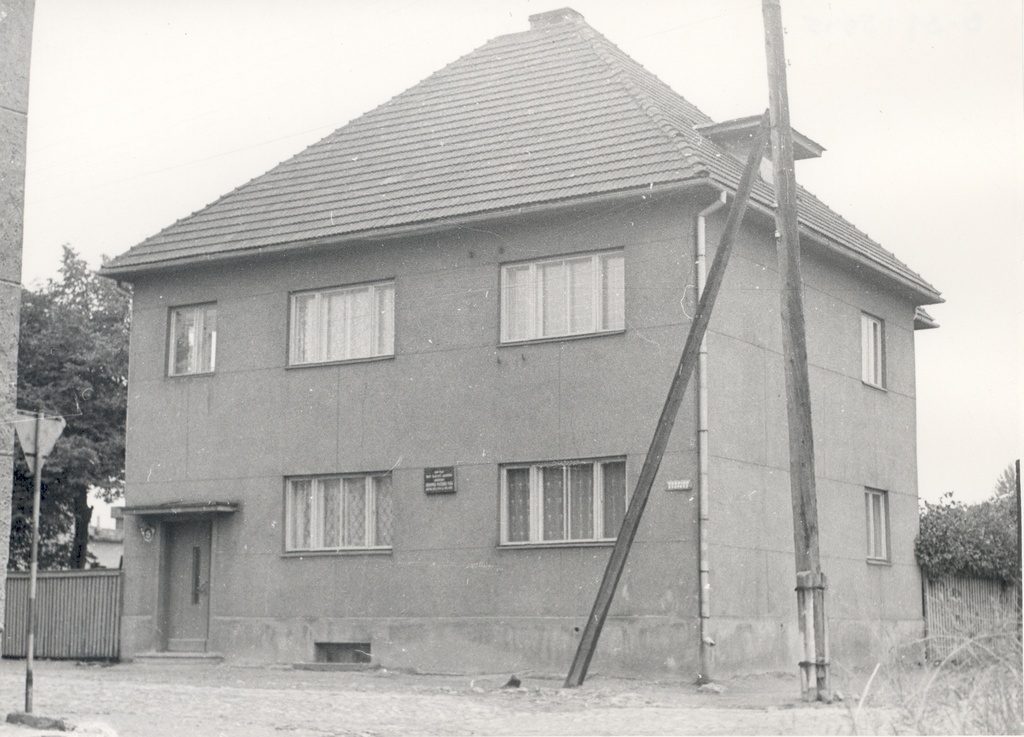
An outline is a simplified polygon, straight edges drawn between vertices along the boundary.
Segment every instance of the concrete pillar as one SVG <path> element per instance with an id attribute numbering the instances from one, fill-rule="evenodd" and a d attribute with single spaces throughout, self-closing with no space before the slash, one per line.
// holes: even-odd
<path id="1" fill-rule="evenodd" d="M 34 0 L 0 0 L 0 613 L 3 613 L 11 515 L 11 486 L 14 445 L 12 419 L 15 410 L 22 251 L 27 120 L 31 40 L 33 22 Z"/>

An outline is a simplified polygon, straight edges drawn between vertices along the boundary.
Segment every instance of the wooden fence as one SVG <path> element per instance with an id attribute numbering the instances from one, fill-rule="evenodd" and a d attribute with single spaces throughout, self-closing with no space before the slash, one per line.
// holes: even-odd
<path id="1" fill-rule="evenodd" d="M 1006 584 L 1000 581 L 954 576 L 935 579 L 924 578 L 925 595 L 924 600 L 926 630 L 929 659 L 938 660 L 955 655 L 957 650 L 971 640 L 1019 631 L 1021 620 L 1021 589 L 1019 584 Z"/>
<path id="2" fill-rule="evenodd" d="M 97 569 L 78 571 L 48 571 L 37 574 L 35 657 L 57 659 L 117 659 L 119 655 L 120 622 L 122 595 L 122 576 L 119 570 Z M 25 657 L 27 653 L 27 633 L 29 573 L 7 572 L 6 598 L 2 653 L 4 657 Z"/>

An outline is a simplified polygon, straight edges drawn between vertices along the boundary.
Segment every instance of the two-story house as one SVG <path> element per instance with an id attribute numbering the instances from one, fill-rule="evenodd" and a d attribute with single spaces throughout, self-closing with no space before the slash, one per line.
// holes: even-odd
<path id="1" fill-rule="evenodd" d="M 740 172 L 751 120 L 715 124 L 586 24 L 576 12 L 565 9 L 531 16 L 529 30 L 494 39 L 264 174 L 127 251 L 103 271 L 134 286 L 128 438 L 123 655 L 183 651 L 214 652 L 236 661 L 283 662 L 372 658 L 388 666 L 467 671 L 527 668 L 563 673 L 571 660 L 688 332 L 702 259 L 713 255 Z M 759 181 L 708 332 L 706 366 L 686 399 L 593 663 L 594 671 L 695 673 L 704 646 L 722 671 L 793 667 L 799 658 L 784 380 L 771 186 Z M 922 632 L 920 581 L 911 546 L 917 529 L 914 330 L 934 325 L 920 307 L 942 300 L 929 283 L 806 191 L 801 191 L 802 248 L 822 549 L 835 662 L 875 659 L 889 644 Z M 818 155 L 822 147 L 798 135 L 801 156 Z"/>

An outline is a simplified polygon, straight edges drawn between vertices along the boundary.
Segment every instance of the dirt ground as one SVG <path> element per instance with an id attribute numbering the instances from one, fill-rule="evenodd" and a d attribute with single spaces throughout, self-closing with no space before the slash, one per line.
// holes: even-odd
<path id="1" fill-rule="evenodd" d="M 123 737 L 323 737 L 327 735 L 581 735 L 852 734 L 851 710 L 844 704 L 806 704 L 800 700 L 796 675 L 766 675 L 721 681 L 722 693 L 699 691 L 695 685 L 678 681 L 640 681 L 591 676 L 580 689 L 561 689 L 561 679 L 520 674 L 520 688 L 503 688 L 510 674 L 483 676 L 421 675 L 382 670 L 355 672 L 317 672 L 278 667 L 243 667 L 230 665 L 154 664 L 84 665 L 66 662 L 36 662 L 33 713 L 70 721 L 79 733 Z M 6 715 L 24 707 L 24 661 L 0 660 L 0 707 Z M 884 710 L 858 713 L 859 724 L 870 718 L 873 733 L 892 733 Z M 42 737 L 60 732 L 2 724 L 0 736 Z"/>

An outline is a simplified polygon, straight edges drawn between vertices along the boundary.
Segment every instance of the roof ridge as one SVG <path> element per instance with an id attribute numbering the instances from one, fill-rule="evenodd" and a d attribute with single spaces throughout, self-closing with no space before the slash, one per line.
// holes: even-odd
<path id="1" fill-rule="evenodd" d="M 547 13 L 529 29 L 496 36 L 308 145 L 291 156 L 139 243 L 105 266 L 106 272 L 135 273 L 168 259 L 182 264 L 224 253 L 260 252 L 265 246 L 293 244 L 421 222 L 443 223 L 446 219 L 691 181 L 734 190 L 744 167 L 741 161 L 694 128 L 713 120 L 572 11 Z M 922 277 L 812 194 L 801 188 L 801 224 L 830 244 L 915 287 L 926 301 L 938 295 Z M 753 200 L 770 207 L 774 196 L 767 184 L 758 181 Z"/>
<path id="2" fill-rule="evenodd" d="M 620 62 L 609 50 L 613 50 L 636 65 L 653 80 L 665 87 L 671 94 L 692 107 L 696 108 L 654 74 L 626 54 L 602 34 L 584 21 L 578 26 L 590 47 L 623 86 L 639 110 L 647 115 L 665 135 L 669 141 L 695 170 L 705 175 L 709 174 L 708 166 L 697 155 L 679 128 L 664 113 L 653 98 L 638 86 Z"/>

